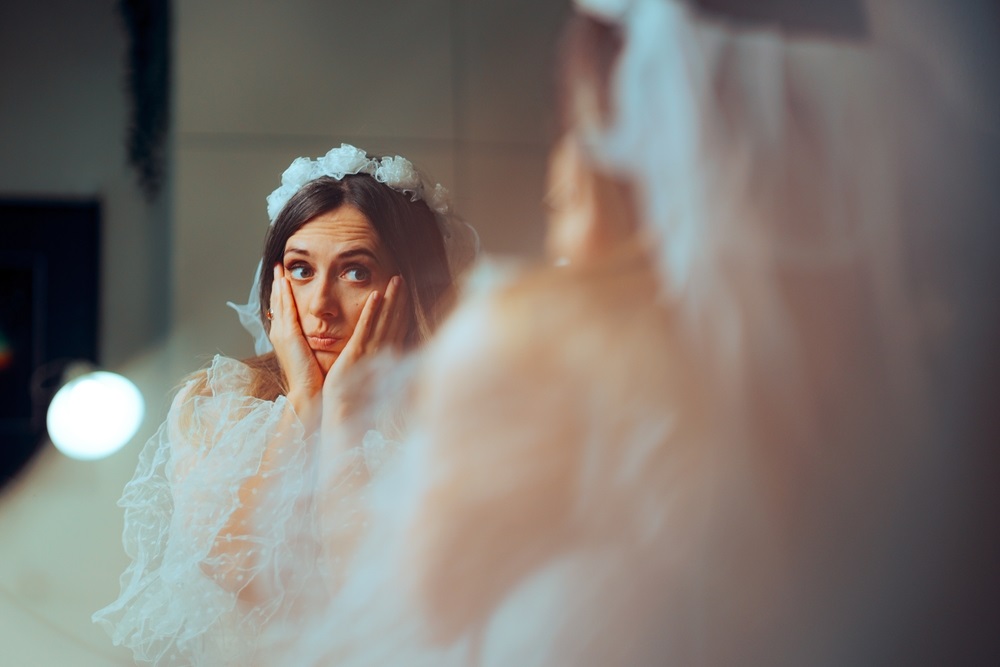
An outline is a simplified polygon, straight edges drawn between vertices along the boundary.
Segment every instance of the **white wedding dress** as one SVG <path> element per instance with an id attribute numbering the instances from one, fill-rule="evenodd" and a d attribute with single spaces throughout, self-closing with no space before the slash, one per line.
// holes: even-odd
<path id="1" fill-rule="evenodd" d="M 317 470 L 322 469 L 332 484 L 322 498 L 336 506 L 339 529 L 326 531 L 330 540 L 349 541 L 362 522 L 356 506 L 370 477 L 395 449 L 377 430 L 362 435 L 357 444 L 324 458 L 317 453 L 317 436 L 307 438 L 284 396 L 270 402 L 247 395 L 253 371 L 239 361 L 217 355 L 208 369 L 182 386 L 172 403 L 165 423 L 143 448 L 137 469 L 119 503 L 125 510 L 124 547 L 133 562 L 121 577 L 122 594 L 115 602 L 95 614 L 94 619 L 108 629 L 115 643 L 131 647 L 137 660 L 162 665 L 253 665 L 257 639 L 270 622 L 288 612 L 306 585 L 321 589 L 331 582 L 316 575 L 319 552 L 315 538 L 316 518 L 313 505 Z M 253 595 L 243 592 L 253 585 Z"/>

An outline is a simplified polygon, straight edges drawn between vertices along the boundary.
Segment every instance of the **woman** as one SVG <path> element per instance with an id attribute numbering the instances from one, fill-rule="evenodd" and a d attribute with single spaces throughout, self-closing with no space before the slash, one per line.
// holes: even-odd
<path id="1" fill-rule="evenodd" d="M 405 158 L 376 158 L 345 144 L 318 159 L 299 158 L 283 173 L 281 186 L 267 199 L 271 224 L 249 304 L 235 307 L 256 341 L 258 356 L 242 362 L 217 355 L 209 368 L 194 375 L 176 395 L 165 424 L 144 448 L 135 477 L 127 486 L 120 504 L 125 507 L 125 547 L 134 562 L 123 575 L 121 598 L 95 615 L 117 642 L 132 647 L 137 659 L 160 664 L 246 664 L 253 657 L 256 634 L 276 613 L 286 612 L 303 585 L 337 587 L 329 567 L 315 580 L 314 564 L 302 554 L 332 562 L 349 549 L 357 522 L 348 508 L 352 499 L 391 451 L 392 421 L 370 422 L 356 441 L 336 452 L 320 443 L 346 440 L 336 434 L 350 408 L 344 387 L 361 387 L 351 376 L 379 350 L 411 349 L 427 338 L 454 300 L 454 278 L 475 251 L 475 232 L 450 216 L 444 188 L 426 183 Z M 304 493 L 319 466 L 344 478 L 323 497 L 340 505 L 337 512 L 315 515 Z M 316 541 L 310 527 L 332 521 L 339 527 L 338 540 Z M 292 571 L 286 557 L 294 542 L 299 556 Z"/>
<path id="2" fill-rule="evenodd" d="M 403 456 L 368 492 L 372 523 L 339 593 L 295 621 L 294 662 L 306 665 L 793 665 L 884 664 L 908 655 L 913 608 L 934 598 L 915 584 L 941 551 L 921 540 L 909 507 L 924 507 L 922 480 L 947 463 L 929 439 L 944 424 L 927 379 L 942 334 L 934 264 L 914 275 L 914 259 L 942 257 L 921 244 L 934 218 L 910 203 L 927 201 L 928 180 L 905 159 L 938 140 L 945 121 L 971 125 L 965 100 L 938 95 L 951 83 L 927 75 L 929 41 L 900 39 L 888 3 L 873 3 L 868 33 L 782 33 L 780 11 L 747 24 L 718 12 L 727 3 L 660 0 L 578 0 L 566 52 L 567 133 L 552 161 L 553 255 L 563 266 L 504 276 L 462 304 L 422 353 Z M 935 157 L 969 164 L 946 150 Z"/>

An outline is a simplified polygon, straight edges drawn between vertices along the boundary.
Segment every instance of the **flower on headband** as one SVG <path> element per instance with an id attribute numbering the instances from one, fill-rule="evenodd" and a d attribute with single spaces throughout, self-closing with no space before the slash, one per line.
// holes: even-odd
<path id="1" fill-rule="evenodd" d="M 305 157 L 299 157 L 292 162 L 287 169 L 283 172 L 281 180 L 283 186 L 288 185 L 300 186 L 316 177 L 314 175 L 315 170 L 313 161 Z"/>
<path id="2" fill-rule="evenodd" d="M 432 210 L 440 214 L 445 215 L 449 213 L 450 207 L 450 199 L 448 190 L 440 184 L 436 184 L 433 191 L 429 193 L 425 193 L 427 203 Z"/>
<path id="3" fill-rule="evenodd" d="M 400 156 L 382 158 L 373 175 L 379 182 L 389 185 L 395 189 L 414 194 L 419 198 L 422 183 L 419 176 L 410 161 Z"/>
<path id="4" fill-rule="evenodd" d="M 293 161 L 283 173 L 281 179 L 281 186 L 270 194 L 267 198 L 267 207 L 269 219 L 273 222 L 289 199 L 306 183 L 321 175 L 316 172 L 315 164 L 310 158 L 300 157 Z"/>
<path id="5" fill-rule="evenodd" d="M 323 175 L 331 176 L 339 180 L 348 174 L 369 173 L 373 162 L 364 151 L 348 144 L 342 144 L 341 147 L 332 149 L 324 156 L 314 161 L 318 172 L 314 178 Z"/>
<path id="6" fill-rule="evenodd" d="M 289 200 L 300 188 L 300 186 L 288 184 L 284 184 L 271 193 L 267 198 L 267 209 L 269 220 L 273 223 L 282 209 Z"/>

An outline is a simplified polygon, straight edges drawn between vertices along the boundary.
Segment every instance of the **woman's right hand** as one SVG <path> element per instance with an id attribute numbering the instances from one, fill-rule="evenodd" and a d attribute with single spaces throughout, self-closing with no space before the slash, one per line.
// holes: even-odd
<path id="1" fill-rule="evenodd" d="M 285 375 L 288 385 L 287 397 L 303 424 L 310 424 L 318 406 L 318 398 L 323 388 L 324 376 L 322 369 L 307 341 L 301 326 L 294 297 L 283 266 L 276 263 L 270 300 L 271 322 L 269 336 L 279 363 Z"/>

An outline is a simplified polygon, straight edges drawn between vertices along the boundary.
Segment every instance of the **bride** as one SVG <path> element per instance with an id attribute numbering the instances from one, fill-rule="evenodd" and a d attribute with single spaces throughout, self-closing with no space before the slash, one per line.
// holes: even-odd
<path id="1" fill-rule="evenodd" d="M 341 503 L 336 525 L 351 521 L 350 500 L 393 451 L 396 420 L 379 418 L 339 451 L 320 445 L 340 428 L 354 401 L 347 380 L 376 355 L 391 362 L 392 349 L 413 349 L 430 335 L 454 302 L 454 279 L 476 252 L 476 234 L 451 214 L 445 189 L 427 183 L 404 157 L 374 157 L 346 143 L 317 159 L 299 158 L 283 173 L 281 186 L 268 197 L 269 229 L 248 305 L 234 306 L 255 341 L 257 356 L 240 362 L 220 355 L 180 387 L 164 424 L 143 449 L 135 475 L 119 501 L 125 509 L 124 545 L 133 562 L 122 576 L 119 599 L 94 615 L 118 643 L 131 647 L 137 660 L 163 664 L 247 664 L 254 654 L 255 638 L 269 621 L 286 612 L 302 587 L 318 584 L 310 578 L 320 552 L 305 534 L 316 518 L 304 492 L 315 475 L 338 475 L 338 483 L 324 490 L 324 501 Z M 323 531 L 337 558 L 347 555 L 353 536 L 341 529 L 337 545 L 331 545 L 333 530 Z M 300 559 L 295 570 L 286 569 L 287 553 L 294 548 Z"/>

